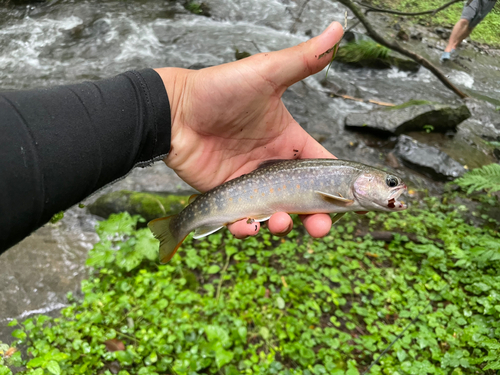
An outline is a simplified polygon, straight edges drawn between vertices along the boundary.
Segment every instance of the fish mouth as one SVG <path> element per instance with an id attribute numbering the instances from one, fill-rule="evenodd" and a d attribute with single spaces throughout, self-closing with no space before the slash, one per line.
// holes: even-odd
<path id="1" fill-rule="evenodd" d="M 408 207 L 406 203 L 397 199 L 407 190 L 407 186 L 403 183 L 402 185 L 395 187 L 388 196 L 387 207 L 393 210 L 404 210 Z"/>

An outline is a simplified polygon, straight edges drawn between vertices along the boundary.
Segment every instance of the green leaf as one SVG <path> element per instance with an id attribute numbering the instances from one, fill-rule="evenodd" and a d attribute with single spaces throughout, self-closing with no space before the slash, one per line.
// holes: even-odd
<path id="1" fill-rule="evenodd" d="M 16 338 L 22 340 L 24 340 L 26 338 L 26 334 L 23 330 L 19 329 L 17 329 L 13 331 L 11 335 Z"/>
<path id="2" fill-rule="evenodd" d="M 48 371 L 55 375 L 59 375 L 61 374 L 61 370 L 59 365 L 57 361 L 52 360 L 48 362 L 46 367 Z"/>
<path id="3" fill-rule="evenodd" d="M 282 297 L 278 297 L 276 300 L 278 308 L 280 309 L 284 309 L 285 307 L 285 302 L 283 298 Z"/>
<path id="4" fill-rule="evenodd" d="M 219 272 L 220 271 L 220 267 L 217 265 L 213 265 L 209 267 L 207 272 L 210 274 L 214 274 Z"/>
<path id="5" fill-rule="evenodd" d="M 29 368 L 33 368 L 42 366 L 46 364 L 46 360 L 42 357 L 37 357 L 32 359 L 25 365 Z"/>

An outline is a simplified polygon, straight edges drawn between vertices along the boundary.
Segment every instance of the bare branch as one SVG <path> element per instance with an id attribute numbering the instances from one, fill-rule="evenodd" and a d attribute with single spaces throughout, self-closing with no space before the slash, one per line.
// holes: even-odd
<path id="1" fill-rule="evenodd" d="M 350 0 L 336 0 L 347 7 L 348 7 L 361 22 L 367 31 L 367 34 L 374 40 L 380 44 L 404 55 L 414 60 L 432 72 L 444 85 L 455 93 L 461 98 L 465 98 L 469 96 L 464 93 L 451 83 L 445 75 L 433 64 L 428 60 L 421 56 L 401 46 L 396 42 L 390 42 L 385 39 L 378 33 L 375 30 L 360 9 Z"/>
<path id="2" fill-rule="evenodd" d="M 440 7 L 432 10 L 417 12 L 403 12 L 386 9 L 379 8 L 373 7 L 369 5 L 357 2 L 358 5 L 368 8 L 365 13 L 366 14 L 369 12 L 377 12 L 393 14 L 404 16 L 415 16 L 429 14 L 435 15 L 438 12 L 454 4 L 464 0 L 453 0 Z"/>

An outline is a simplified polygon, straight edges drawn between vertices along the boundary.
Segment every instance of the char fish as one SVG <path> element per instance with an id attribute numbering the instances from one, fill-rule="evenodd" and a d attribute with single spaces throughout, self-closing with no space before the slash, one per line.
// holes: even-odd
<path id="1" fill-rule="evenodd" d="M 195 197 L 179 214 L 153 220 L 147 224 L 153 234 L 160 242 L 160 262 L 165 263 L 171 259 L 189 233 L 195 229 L 194 238 L 200 238 L 215 232 L 225 226 L 234 222 L 245 218 L 259 222 L 267 220 L 276 212 L 286 212 L 292 214 L 337 213 L 332 221 L 337 222 L 347 211 L 398 211 L 406 209 L 407 205 L 398 199 L 407 188 L 404 182 L 398 177 L 376 168 L 356 162 L 337 159 L 303 159 L 301 160 L 283 160 L 266 162 L 251 173 L 238 177 Z"/>

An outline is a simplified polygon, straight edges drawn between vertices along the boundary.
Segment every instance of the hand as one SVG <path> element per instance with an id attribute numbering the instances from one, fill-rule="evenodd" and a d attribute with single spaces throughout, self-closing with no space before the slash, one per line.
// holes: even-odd
<path id="1" fill-rule="evenodd" d="M 166 68 L 156 69 L 165 84 L 172 112 L 171 151 L 163 161 L 190 185 L 202 192 L 253 170 L 263 161 L 271 159 L 316 158 L 336 158 L 300 127 L 285 107 L 281 99 L 282 95 L 289 86 L 321 70 L 330 62 L 331 53 L 319 59 L 319 55 L 331 48 L 340 40 L 343 34 L 342 26 L 335 21 L 320 35 L 300 45 L 279 51 L 259 54 L 234 62 L 195 71 L 177 68 Z M 314 214 L 301 217 L 308 232 L 315 237 L 326 236 L 332 224 L 329 214 Z M 286 235 L 292 228 L 292 220 L 287 213 L 277 213 L 269 219 L 268 227 L 273 234 Z M 248 225 L 245 219 L 227 226 L 238 239 L 256 234 L 255 223 Z"/>

